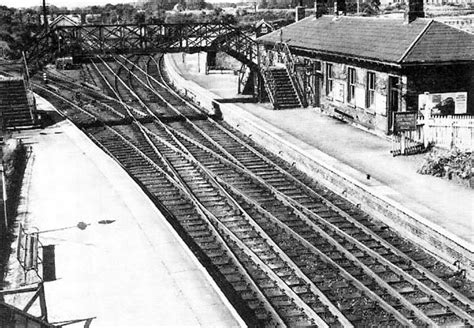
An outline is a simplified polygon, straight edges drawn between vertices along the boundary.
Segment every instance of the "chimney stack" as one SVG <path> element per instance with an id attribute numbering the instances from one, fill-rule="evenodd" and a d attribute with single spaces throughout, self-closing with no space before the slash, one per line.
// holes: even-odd
<path id="1" fill-rule="evenodd" d="M 423 0 L 408 0 L 408 5 L 404 15 L 405 23 L 408 24 L 412 22 L 418 18 L 423 18 L 425 17 L 424 8 L 424 4 Z"/>

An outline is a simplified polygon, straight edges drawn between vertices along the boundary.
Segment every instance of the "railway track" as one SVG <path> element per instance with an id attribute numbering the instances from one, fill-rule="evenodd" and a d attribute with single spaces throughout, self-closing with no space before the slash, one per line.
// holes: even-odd
<path id="1" fill-rule="evenodd" d="M 133 111 L 127 110 L 127 118 L 133 120 L 131 124 L 89 127 L 84 130 L 107 152 L 116 159 L 155 201 L 210 271 L 245 319 L 258 325 L 373 326 L 412 326 L 473 326 L 472 283 L 462 277 L 462 272 L 443 264 L 399 236 L 383 224 L 372 219 L 348 202 L 318 185 L 274 155 L 268 153 L 225 124 L 206 117 L 167 86 L 158 61 L 153 58 L 121 58 L 110 67 L 95 68 L 104 81 L 95 81 L 96 85 L 105 82 L 121 104 L 138 103 L 141 111 L 154 120 L 140 123 Z"/>

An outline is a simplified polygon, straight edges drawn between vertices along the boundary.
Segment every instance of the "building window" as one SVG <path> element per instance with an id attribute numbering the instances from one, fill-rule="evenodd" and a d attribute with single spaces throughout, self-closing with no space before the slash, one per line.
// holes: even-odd
<path id="1" fill-rule="evenodd" d="M 355 68 L 353 68 L 349 67 L 348 70 L 348 90 L 347 99 L 349 103 L 353 104 L 355 101 L 356 80 L 356 72 Z"/>
<path id="2" fill-rule="evenodd" d="M 372 107 L 375 103 L 375 96 L 376 80 L 376 76 L 374 72 L 368 72 L 367 75 L 367 83 L 366 102 L 366 107 L 368 108 Z"/>
<path id="3" fill-rule="evenodd" d="M 326 95 L 328 96 L 332 96 L 333 94 L 333 80 L 334 76 L 333 71 L 333 65 L 329 63 L 327 63 L 326 66 Z"/>

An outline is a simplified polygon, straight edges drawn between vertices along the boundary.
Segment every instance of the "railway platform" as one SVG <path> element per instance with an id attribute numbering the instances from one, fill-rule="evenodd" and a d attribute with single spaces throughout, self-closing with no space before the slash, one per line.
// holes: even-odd
<path id="1" fill-rule="evenodd" d="M 54 280 L 44 283 L 49 322 L 53 323 L 76 319 L 92 318 L 91 327 L 141 327 L 178 326 L 235 327 L 244 324 L 205 270 L 151 201 L 122 168 L 69 121 L 61 120 L 42 130 L 15 132 L 13 137 L 22 139 L 24 143 L 32 147 L 32 153 L 26 169 L 19 211 L 19 220 L 27 231 L 38 231 L 42 245 L 52 245 L 55 253 Z M 10 290 L 26 284 L 13 249 L 6 281 Z M 30 295 L 19 294 L 6 296 L 7 303 L 22 308 Z M 38 104 L 39 110 L 54 111 L 49 103 L 39 98 Z M 88 226 L 83 230 L 76 228 L 82 221 Z M 83 322 L 69 326 L 84 327 Z M 109 220 L 107 225 L 99 223 L 104 220 Z"/>
<path id="2" fill-rule="evenodd" d="M 383 218 L 387 223 L 401 232 L 408 232 L 411 238 L 418 242 L 434 253 L 440 255 L 447 261 L 460 259 L 467 268 L 472 270 L 474 259 L 474 190 L 443 179 L 416 173 L 422 162 L 425 154 L 393 157 L 390 151 L 393 146 L 391 141 L 330 117 L 310 108 L 273 111 L 268 104 L 240 102 L 230 104 L 219 103 L 224 119 L 258 142 L 296 164 L 305 173 L 318 171 L 314 175 L 325 176 L 336 191 L 345 195 L 354 202 L 360 202 L 362 207 L 370 213 Z M 213 74 L 205 75 L 204 60 L 196 55 L 169 54 L 166 58 L 165 63 L 175 84 L 206 107 L 216 107 L 212 103 L 223 99 L 240 98 L 237 94 L 237 76 L 230 74 Z"/>

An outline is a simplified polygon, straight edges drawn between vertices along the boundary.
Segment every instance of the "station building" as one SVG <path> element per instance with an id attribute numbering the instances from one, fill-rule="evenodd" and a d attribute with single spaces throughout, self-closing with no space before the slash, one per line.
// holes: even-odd
<path id="1" fill-rule="evenodd" d="M 394 111 L 418 111 L 427 98 L 441 108 L 444 114 L 474 114 L 474 35 L 424 17 L 422 1 L 412 1 L 405 17 L 400 19 L 368 17 L 330 16 L 313 16 L 303 19 L 257 39 L 262 49 L 262 54 L 272 58 L 282 58 L 278 52 L 282 44 L 287 45 L 294 59 L 295 74 L 308 104 L 346 120 L 358 123 L 377 132 L 388 134 L 392 132 Z"/>

